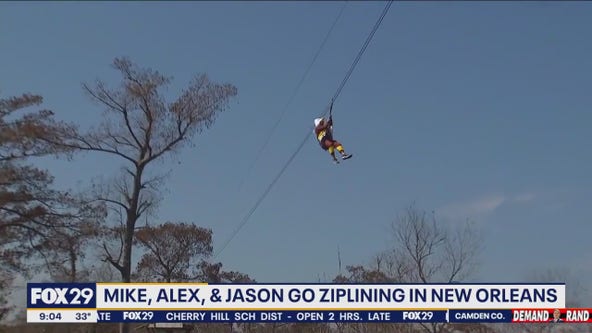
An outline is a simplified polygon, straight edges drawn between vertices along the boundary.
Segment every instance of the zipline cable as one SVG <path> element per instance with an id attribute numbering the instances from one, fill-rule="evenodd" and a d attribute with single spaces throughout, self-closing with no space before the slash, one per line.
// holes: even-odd
<path id="1" fill-rule="evenodd" d="M 332 104 L 338 98 L 342 90 L 346 83 L 349 79 L 361 57 L 369 44 L 375 33 L 378 29 L 383 20 L 391 6 L 394 0 L 390 0 L 387 4 L 383 11 L 381 15 L 375 24 L 370 34 L 363 45 L 362 49 L 359 52 L 357 56 L 351 66 L 348 72 L 342 81 L 339 87 L 334 95 L 331 100 Z"/>
<path id="2" fill-rule="evenodd" d="M 306 134 L 294 153 L 290 157 L 276 176 L 263 193 L 258 199 L 255 204 L 243 218 L 238 226 L 221 248 L 214 256 L 214 259 L 220 255 L 249 220 L 256 210 L 266 197 L 273 187 L 281 177 L 285 171 L 302 149 L 311 136 L 308 129 Z M 382 13 L 355 59 L 345 77 L 342 81 L 331 101 L 331 105 L 327 108 L 323 115 L 325 116 L 327 113 L 332 111 L 332 105 L 340 94 L 343 88 L 349 79 L 352 73 L 366 49 L 375 33 L 378 29 L 383 19 L 386 15 L 394 0 L 389 0 Z"/>
<path id="3" fill-rule="evenodd" d="M 344 10 L 348 3 L 347 1 L 346 1 L 339 12 L 337 16 L 334 20 L 330 28 L 324 38 L 321 44 L 313 58 L 309 64 L 288 101 L 284 107 L 279 117 L 270 131 L 262 147 L 261 147 L 252 163 L 249 167 L 247 171 L 245 176 L 239 185 L 239 192 L 242 187 L 246 179 L 250 174 L 256 162 L 260 159 L 261 155 L 269 143 L 269 142 L 275 131 L 285 115 L 288 108 L 291 104 L 299 91 L 305 79 L 312 68 L 317 59 L 325 45 L 329 37 L 337 23 L 342 15 Z"/>

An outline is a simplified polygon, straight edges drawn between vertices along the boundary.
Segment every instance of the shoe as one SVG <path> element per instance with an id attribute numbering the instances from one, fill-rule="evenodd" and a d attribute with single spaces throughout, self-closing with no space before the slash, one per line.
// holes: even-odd
<path id="1" fill-rule="evenodd" d="M 342 155 L 342 159 L 345 160 L 350 158 L 354 155 L 350 154 L 344 154 L 346 155 Z"/>

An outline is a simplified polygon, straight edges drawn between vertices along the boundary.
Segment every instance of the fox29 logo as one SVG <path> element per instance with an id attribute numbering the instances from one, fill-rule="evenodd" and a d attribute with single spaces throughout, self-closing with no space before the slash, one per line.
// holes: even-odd
<path id="1" fill-rule="evenodd" d="M 27 308 L 96 308 L 96 285 L 93 283 L 28 283 L 27 288 Z"/>

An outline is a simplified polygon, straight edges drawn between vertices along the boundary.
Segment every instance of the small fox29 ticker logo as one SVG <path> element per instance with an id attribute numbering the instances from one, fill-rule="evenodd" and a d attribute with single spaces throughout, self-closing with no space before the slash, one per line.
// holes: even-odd
<path id="1" fill-rule="evenodd" d="M 87 305 L 93 300 L 94 290 L 91 288 L 75 288 L 53 287 L 47 287 L 43 288 L 30 288 L 30 301 L 32 305 L 37 305 L 41 304 L 46 305 Z"/>

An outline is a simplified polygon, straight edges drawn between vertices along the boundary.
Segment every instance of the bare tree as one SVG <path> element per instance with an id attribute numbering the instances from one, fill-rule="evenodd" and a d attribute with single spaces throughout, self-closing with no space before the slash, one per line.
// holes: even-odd
<path id="1" fill-rule="evenodd" d="M 124 219 L 122 256 L 117 256 L 107 253 L 106 258 L 121 274 L 123 283 L 131 281 L 133 239 L 137 221 L 152 208 L 156 205 L 163 175 L 150 175 L 148 167 L 166 156 L 171 156 L 186 144 L 191 142 L 192 137 L 213 124 L 218 113 L 226 108 L 230 98 L 237 94 L 236 88 L 229 84 L 218 84 L 210 81 L 205 74 L 197 76 L 173 103 L 167 103 L 161 91 L 170 82 L 170 78 L 150 69 L 139 68 L 126 58 L 116 58 L 112 66 L 122 74 L 122 86 L 112 90 L 101 81 L 97 81 L 93 88 L 87 84 L 82 84 L 84 89 L 92 99 L 105 109 L 105 117 L 101 124 L 85 133 L 73 129 L 57 140 L 47 139 L 51 144 L 79 151 L 99 152 L 110 155 L 125 163 L 122 173 L 115 184 L 98 193 L 97 199 L 122 210 Z"/>
<path id="2" fill-rule="evenodd" d="M 26 113 L 19 116 L 19 112 L 24 112 L 24 109 L 35 106 L 40 106 L 43 102 L 43 96 L 32 94 L 23 94 L 23 95 L 0 99 L 0 161 L 4 162 L 17 161 L 22 161 L 25 157 L 45 156 L 51 154 L 58 154 L 65 153 L 69 150 L 48 143 L 40 138 L 49 139 L 57 139 L 64 133 L 71 130 L 71 126 L 65 123 L 56 121 L 52 111 L 44 109 L 33 112 Z"/>
<path id="3" fill-rule="evenodd" d="M 400 264 L 382 253 L 375 256 L 367 267 L 361 265 L 353 266 L 346 266 L 346 274 L 340 274 L 332 281 L 335 283 L 395 283 L 403 281 L 401 274 L 403 267 L 396 268 L 395 265 Z M 409 325 L 403 324 L 373 323 L 336 323 L 339 332 L 410 332 Z"/>
<path id="4" fill-rule="evenodd" d="M 161 91 L 170 83 L 171 78 L 150 69 L 139 68 L 127 58 L 116 58 L 112 66 L 122 74 L 122 85 L 115 89 L 108 88 L 105 83 L 98 80 L 94 86 L 83 84 L 83 88 L 93 101 L 97 102 L 105 111 L 104 119 L 99 126 L 83 133 L 74 128 L 56 140 L 51 137 L 47 138 L 47 143 L 81 152 L 87 151 L 107 154 L 124 163 L 121 174 L 115 183 L 97 192 L 96 199 L 123 211 L 123 245 L 119 256 L 107 251 L 105 259 L 119 271 L 123 282 L 130 282 L 132 269 L 132 250 L 137 221 L 155 207 L 159 199 L 158 195 L 162 190 L 163 175 L 152 172 L 149 167 L 167 156 L 172 156 L 187 144 L 192 142 L 192 138 L 201 131 L 213 125 L 218 113 L 226 109 L 231 98 L 237 95 L 237 89 L 230 84 L 219 84 L 213 82 L 204 74 L 195 77 L 189 85 L 173 103 L 167 103 Z M 125 324 L 122 332 L 129 332 L 129 326 Z"/>
<path id="5" fill-rule="evenodd" d="M 248 275 L 234 271 L 223 271 L 221 263 L 211 263 L 207 261 L 211 256 L 213 250 L 212 241 L 212 231 L 192 224 L 166 222 L 162 225 L 141 227 L 135 234 L 135 239 L 146 252 L 140 259 L 134 277 L 142 281 L 160 281 L 165 282 L 196 281 L 214 283 L 240 283 L 255 282 Z M 232 328 L 234 324 L 196 324 L 195 327 L 213 332 L 217 330 L 223 331 L 225 326 Z M 245 331 L 253 331 L 253 327 L 262 325 L 240 324 Z"/>
<path id="6" fill-rule="evenodd" d="M 476 259 L 480 251 L 481 238 L 473 224 L 469 222 L 455 227 L 446 227 L 438 223 L 433 212 L 430 216 L 427 212 L 419 210 L 413 205 L 407 208 L 405 214 L 396 219 L 392 225 L 393 234 L 395 239 L 393 248 L 391 252 L 391 266 L 404 270 L 410 282 L 431 283 L 437 282 L 448 283 L 462 280 L 469 276 L 476 267 Z M 427 333 L 442 333 L 446 331 L 446 324 L 434 324 L 428 325 L 421 325 Z"/>
<path id="7" fill-rule="evenodd" d="M 571 308 L 575 308 L 583 306 L 589 302 L 589 290 L 586 289 L 581 282 L 580 278 L 573 273 L 572 270 L 566 267 L 560 267 L 556 266 L 542 269 L 535 269 L 527 275 L 527 280 L 536 283 L 566 283 L 566 307 Z"/>
<path id="8" fill-rule="evenodd" d="M 89 281 L 91 267 L 84 263 L 88 252 L 92 249 L 93 244 L 99 233 L 98 220 L 88 220 L 77 223 L 75 228 L 71 228 L 63 230 L 56 230 L 52 233 L 50 238 L 45 239 L 43 243 L 39 244 L 40 254 L 45 263 L 46 269 L 53 281 L 60 282 L 66 282 Z"/>
<path id="9" fill-rule="evenodd" d="M 24 94 L 25 95 L 0 100 L 0 261 L 4 269 L 12 268 L 24 274 L 32 268 L 31 261 L 21 260 L 34 255 L 44 255 L 61 251 L 57 238 L 61 235 L 75 234 L 81 230 L 81 221 L 96 222 L 103 217 L 101 205 L 87 203 L 65 192 L 53 188 L 53 177 L 46 171 L 27 164 L 31 158 L 50 155 L 57 156 L 69 153 L 71 149 L 48 144 L 48 140 L 55 140 L 72 130 L 71 126 L 54 120 L 52 111 L 46 110 L 18 114 L 28 107 L 41 105 L 43 99 L 40 95 Z"/>
<path id="10" fill-rule="evenodd" d="M 91 281 L 104 282 L 112 282 L 116 280 L 117 271 L 113 267 L 113 266 L 106 262 L 100 262 L 93 266 L 90 270 L 89 279 Z"/>
<path id="11" fill-rule="evenodd" d="M 40 111 L 23 115 L 19 117 L 18 112 L 22 112 L 25 108 L 41 104 L 43 99 L 39 95 L 24 94 L 23 96 L 0 99 L 0 259 L 4 268 L 11 267 L 17 269 L 22 268 L 19 259 L 30 254 L 30 248 L 25 240 L 34 241 L 47 236 L 45 232 L 48 227 L 53 226 L 46 218 L 54 213 L 53 207 L 58 194 L 50 188 L 53 179 L 47 172 L 24 164 L 24 160 L 30 156 L 41 156 L 53 153 L 54 150 L 36 140 L 41 133 L 50 133 L 64 129 L 53 121 L 53 114 L 49 111 Z"/>
<path id="12" fill-rule="evenodd" d="M 246 274 L 235 271 L 225 271 L 222 269 L 223 265 L 222 263 L 211 263 L 203 260 L 198 267 L 199 274 L 195 279 L 201 282 L 214 283 L 253 283 L 257 282 Z M 203 329 L 209 333 L 213 328 L 215 330 L 225 326 L 228 327 L 230 332 L 234 332 L 234 323 L 226 324 L 215 324 L 197 324 L 193 326 L 198 330 Z M 250 330 L 252 325 L 247 324 L 237 325 L 242 326 Z"/>
<path id="13" fill-rule="evenodd" d="M 0 268 L 0 323 L 2 323 L 5 318 L 9 313 L 11 309 L 7 304 L 7 298 L 9 298 L 11 294 L 9 288 L 11 285 L 14 277 L 10 271 Z"/>
<path id="14" fill-rule="evenodd" d="M 387 274 L 383 272 L 378 268 L 372 269 L 373 268 L 368 269 L 363 266 L 346 266 L 347 275 L 343 275 L 341 274 L 336 277 L 333 282 L 338 283 L 384 283 L 395 282 Z"/>
<path id="15" fill-rule="evenodd" d="M 136 234 L 136 239 L 147 252 L 141 258 L 138 264 L 137 274 L 147 280 L 153 280 L 167 282 L 193 281 L 198 275 L 196 268 L 206 259 L 211 256 L 213 250 L 212 241 L 212 231 L 190 224 L 168 222 L 158 226 L 141 228 Z"/>
<path id="16" fill-rule="evenodd" d="M 467 222 L 455 227 L 447 227 L 438 223 L 433 212 L 430 216 L 426 211 L 417 210 L 414 206 L 409 206 L 404 215 L 395 220 L 392 225 L 393 234 L 395 239 L 391 258 L 399 263 L 398 267 L 406 267 L 411 282 L 420 282 L 424 283 L 439 282 L 446 283 L 463 280 L 473 272 L 477 264 L 476 260 L 480 250 L 481 238 L 473 223 Z"/>
<path id="17" fill-rule="evenodd" d="M 223 265 L 222 263 L 211 263 L 204 261 L 199 265 L 199 273 L 197 278 L 200 282 L 215 283 L 252 283 L 257 282 L 246 274 L 240 272 L 234 271 L 225 271 L 222 269 Z"/>
<path id="18" fill-rule="evenodd" d="M 470 275 L 475 267 L 479 251 L 480 237 L 474 225 L 468 222 L 454 227 L 445 227 L 437 223 L 434 215 L 429 216 L 426 212 L 418 210 L 413 206 L 409 206 L 405 213 L 394 221 L 391 226 L 394 239 L 392 248 L 385 251 L 375 256 L 370 264 L 366 266 L 347 266 L 347 275 L 339 275 L 333 282 L 352 283 L 370 283 L 374 282 L 391 283 L 403 282 L 416 283 L 447 283 L 461 280 Z M 403 324 L 393 325 L 347 325 L 343 324 L 338 328 L 342 331 L 355 331 L 416 332 L 416 325 L 407 325 Z M 446 324 L 423 325 L 419 326 L 424 332 L 439 333 L 444 333 L 448 332 Z"/>

